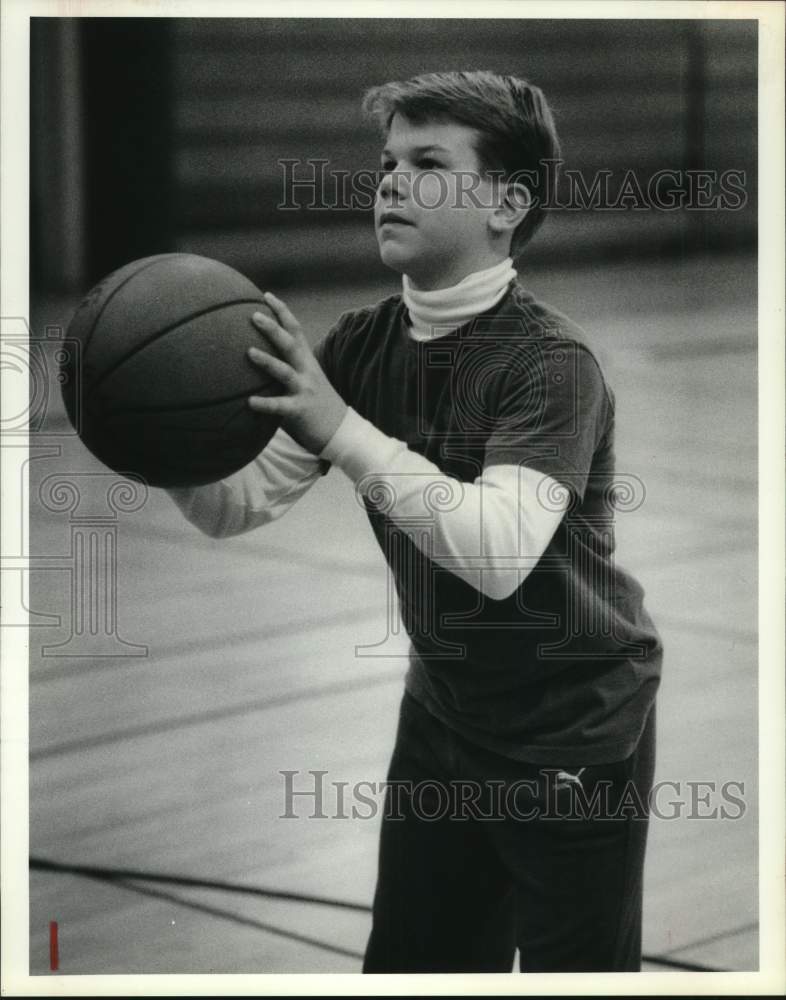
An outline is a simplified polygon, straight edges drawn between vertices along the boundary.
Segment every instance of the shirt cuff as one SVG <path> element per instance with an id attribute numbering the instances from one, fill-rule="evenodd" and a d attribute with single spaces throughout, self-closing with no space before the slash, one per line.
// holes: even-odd
<path id="1" fill-rule="evenodd" d="M 355 483 L 370 474 L 382 474 L 387 471 L 395 458 L 402 450 L 406 450 L 406 444 L 381 432 L 371 422 L 360 416 L 353 408 L 348 407 L 344 418 L 331 439 L 318 456 L 339 468 Z"/>

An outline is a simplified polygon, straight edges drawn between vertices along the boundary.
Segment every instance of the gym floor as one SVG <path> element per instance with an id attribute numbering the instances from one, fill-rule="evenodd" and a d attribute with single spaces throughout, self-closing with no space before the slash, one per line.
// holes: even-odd
<path id="1" fill-rule="evenodd" d="M 406 642 L 389 607 L 388 573 L 348 481 L 334 470 L 274 526 L 232 540 L 210 540 L 187 523 L 164 492 L 152 489 L 140 509 L 116 514 L 117 578 L 115 656 L 101 655 L 95 634 L 58 650 L 72 635 L 72 592 L 79 584 L 68 562 L 76 514 L 53 502 L 50 475 L 106 473 L 72 435 L 53 408 L 47 428 L 33 443 L 53 446 L 30 462 L 30 551 L 40 568 L 30 574 L 30 606 L 35 615 L 30 656 L 30 973 L 49 974 L 51 921 L 57 921 L 60 974 L 357 972 L 364 949 L 375 877 L 378 818 L 338 819 L 335 782 L 383 781 L 392 744 L 405 664 Z M 726 256 L 533 274 L 528 286 L 582 324 L 599 350 L 618 399 L 618 471 L 636 474 L 647 487 L 643 506 L 618 518 L 618 559 L 639 577 L 667 649 L 658 712 L 658 765 L 661 812 L 682 814 L 651 822 L 646 874 L 644 944 L 647 971 L 757 969 L 757 408 L 756 267 L 750 256 Z M 315 340 L 345 308 L 374 301 L 394 287 L 281 292 Z M 294 800 L 295 818 L 283 818 L 286 770 L 299 790 L 314 786 L 310 771 L 325 772 L 325 818 L 310 818 L 311 801 Z M 33 329 L 68 324 L 74 301 L 34 302 Z M 710 817 L 728 781 L 743 804 L 730 818 Z M 104 479 L 84 476 L 81 488 L 98 490 Z"/>

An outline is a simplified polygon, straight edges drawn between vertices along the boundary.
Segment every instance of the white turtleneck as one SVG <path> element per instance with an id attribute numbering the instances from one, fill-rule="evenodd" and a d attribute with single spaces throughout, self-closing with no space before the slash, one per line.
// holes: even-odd
<path id="1" fill-rule="evenodd" d="M 472 273 L 450 288 L 431 290 L 419 290 L 413 287 L 407 275 L 403 276 L 403 301 L 408 311 L 411 323 L 411 336 L 417 340 L 426 340 L 448 333 L 495 306 L 504 296 L 510 283 L 517 275 L 511 257 L 507 258 L 499 263 L 487 269 Z"/>
<path id="2" fill-rule="evenodd" d="M 471 485 L 444 474 L 437 466 L 396 439 L 384 434 L 350 407 L 341 424 L 318 458 L 303 448 L 280 428 L 258 458 L 234 475 L 204 487 L 167 491 L 189 521 L 214 538 L 232 536 L 277 519 L 320 478 L 319 457 L 340 468 L 353 482 L 361 495 L 372 496 L 381 485 L 385 496 L 394 498 L 385 513 L 433 560 L 494 600 L 510 596 L 540 559 L 562 517 L 563 510 L 544 509 L 538 497 L 565 494 L 542 472 L 510 464 L 487 467 Z M 509 258 L 492 267 L 469 275 L 452 288 L 424 291 L 413 288 L 406 275 L 403 280 L 403 297 L 411 322 L 410 336 L 420 341 L 446 334 L 499 303 L 516 273 Z M 460 498 L 445 509 L 437 509 L 431 501 L 436 495 Z M 432 529 L 425 533 L 424 522 Z"/>

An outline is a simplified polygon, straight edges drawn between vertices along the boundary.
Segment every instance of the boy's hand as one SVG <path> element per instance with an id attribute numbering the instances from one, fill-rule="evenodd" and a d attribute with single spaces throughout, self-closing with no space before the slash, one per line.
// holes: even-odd
<path id="1" fill-rule="evenodd" d="M 332 386 L 323 372 L 307 341 L 297 320 L 285 304 L 270 293 L 265 293 L 264 298 L 276 318 L 269 317 L 260 312 L 254 313 L 252 319 L 280 356 L 275 357 L 255 347 L 250 347 L 248 353 L 251 360 L 280 383 L 287 394 L 267 397 L 255 396 L 248 397 L 252 409 L 278 417 L 285 431 L 303 447 L 318 455 L 332 438 L 347 411 L 347 406 Z"/>

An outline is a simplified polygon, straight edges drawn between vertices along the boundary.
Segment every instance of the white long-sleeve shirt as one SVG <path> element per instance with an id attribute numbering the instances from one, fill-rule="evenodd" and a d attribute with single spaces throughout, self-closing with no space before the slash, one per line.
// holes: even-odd
<path id="1" fill-rule="evenodd" d="M 360 494 L 382 504 L 385 512 L 429 557 L 489 597 L 499 600 L 511 596 L 541 557 L 561 520 L 569 493 L 546 475 L 524 466 L 497 465 L 486 468 L 471 484 L 443 474 L 436 465 L 407 447 L 405 443 L 384 434 L 350 407 L 341 425 L 319 457 L 311 454 L 280 429 L 253 463 L 228 478 L 202 487 L 169 489 L 169 494 L 188 520 L 205 533 L 217 539 L 239 534 L 276 520 L 321 478 L 321 457 L 342 470 L 351 480 Z M 564 506 L 555 505 L 554 496 L 564 496 Z M 540 499 L 549 496 L 547 507 Z"/>

